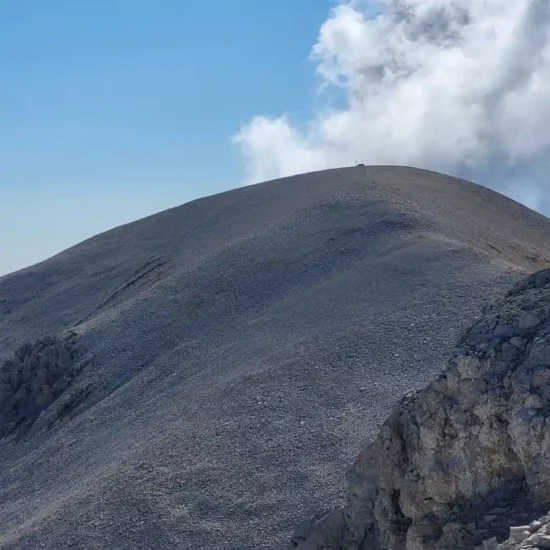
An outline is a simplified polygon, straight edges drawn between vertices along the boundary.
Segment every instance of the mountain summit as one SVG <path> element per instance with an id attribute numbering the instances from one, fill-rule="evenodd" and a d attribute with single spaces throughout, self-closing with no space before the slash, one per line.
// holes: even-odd
<path id="1" fill-rule="evenodd" d="M 343 477 L 361 447 L 373 438 L 394 404 L 409 390 L 423 387 L 443 369 L 459 334 L 474 318 L 481 307 L 528 273 L 550 266 L 550 220 L 501 195 L 469 182 L 414 168 L 361 166 L 301 175 L 251 186 L 201 199 L 98 235 L 39 264 L 0 278 L 0 547 L 5 550 L 68 549 L 283 549 L 298 520 L 344 501 Z"/>

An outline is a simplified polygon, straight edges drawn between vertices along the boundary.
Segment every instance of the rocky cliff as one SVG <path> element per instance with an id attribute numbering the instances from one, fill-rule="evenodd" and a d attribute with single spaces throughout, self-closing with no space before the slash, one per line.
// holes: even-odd
<path id="1" fill-rule="evenodd" d="M 495 545 L 509 538 L 511 526 L 526 524 L 548 510 L 550 503 L 550 273 L 548 269 L 534 274 L 516 286 L 502 299 L 485 308 L 475 323 L 460 339 L 446 370 L 424 390 L 407 395 L 384 425 L 375 441 L 362 451 L 348 474 L 348 498 L 345 508 L 329 511 L 301 524 L 289 547 L 300 550 L 418 550 L 465 549 L 482 545 L 492 538 Z"/>

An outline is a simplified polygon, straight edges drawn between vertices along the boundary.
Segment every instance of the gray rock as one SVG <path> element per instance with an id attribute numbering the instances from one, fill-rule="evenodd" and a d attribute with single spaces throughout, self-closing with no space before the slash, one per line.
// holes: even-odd
<path id="1" fill-rule="evenodd" d="M 526 539 L 530 537 L 532 533 L 531 532 L 528 526 L 519 526 L 515 527 L 511 527 L 508 542 L 522 542 Z"/>
<path id="2" fill-rule="evenodd" d="M 492 538 L 488 540 L 483 542 L 482 546 L 480 548 L 483 550 L 498 550 L 499 545 L 498 544 L 497 540 L 494 536 Z"/>
<path id="3" fill-rule="evenodd" d="M 299 548 L 306 550 L 318 548 L 320 544 L 332 544 L 333 546 L 337 544 L 342 535 L 345 524 L 343 514 L 341 509 L 323 511 L 312 519 L 302 522 L 294 534 L 289 546 L 289 550 Z"/>
<path id="4" fill-rule="evenodd" d="M 540 319 L 535 315 L 531 313 L 526 313 L 519 318 L 519 328 L 524 329 L 528 329 L 536 327 L 540 323 Z"/>
<path id="5" fill-rule="evenodd" d="M 540 529 L 543 525 L 540 521 L 536 520 L 537 521 L 533 521 L 529 526 L 529 528 L 530 532 L 534 533 Z"/>
<path id="6" fill-rule="evenodd" d="M 375 442 L 361 452 L 348 476 L 348 502 L 344 511 L 345 527 L 335 541 L 326 539 L 309 544 L 309 539 L 295 548 L 313 550 L 354 550 L 360 548 L 398 550 L 433 550 L 473 548 L 484 542 L 477 524 L 478 518 L 489 518 L 492 534 L 505 538 L 504 527 L 511 518 L 532 518 L 550 499 L 550 411 L 545 389 L 550 378 L 550 281 L 550 269 L 529 277 L 492 306 L 460 340 L 445 372 L 425 390 L 406 396 L 382 428 Z M 517 546 L 525 540 L 525 547 L 536 542 L 526 540 L 544 525 L 542 521 L 511 528 L 508 543 Z M 550 537 L 536 535 L 538 548 L 550 548 Z M 493 335 L 487 334 L 487 327 L 497 326 Z M 508 344 L 509 338 L 515 339 L 513 347 Z"/>

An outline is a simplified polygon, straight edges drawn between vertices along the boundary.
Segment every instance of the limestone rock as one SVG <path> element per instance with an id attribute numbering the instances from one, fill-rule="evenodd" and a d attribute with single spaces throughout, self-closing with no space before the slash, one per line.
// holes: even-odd
<path id="1" fill-rule="evenodd" d="M 550 502 L 550 268 L 532 275 L 514 288 L 501 300 L 489 306 L 460 340 L 445 372 L 424 390 L 407 395 L 383 426 L 376 440 L 360 453 L 348 476 L 348 500 L 339 523 L 330 514 L 315 519 L 292 546 L 298 550 L 434 550 L 475 548 L 493 537 L 502 542 L 510 535 L 510 543 L 518 545 L 533 536 L 534 524 L 528 525 L 533 517 L 547 510 Z M 510 532 L 510 526 L 527 524 Z M 538 544 L 547 544 L 540 534 Z"/>
<path id="2" fill-rule="evenodd" d="M 550 536 L 548 536 L 550 517 L 546 515 L 537 520 L 533 521 L 528 527 L 528 532 L 525 531 L 525 526 L 519 527 L 511 527 L 508 539 L 499 545 L 494 546 L 496 539 L 492 539 L 483 543 L 479 550 L 490 547 L 494 550 L 508 550 L 539 549 L 550 548 Z"/>

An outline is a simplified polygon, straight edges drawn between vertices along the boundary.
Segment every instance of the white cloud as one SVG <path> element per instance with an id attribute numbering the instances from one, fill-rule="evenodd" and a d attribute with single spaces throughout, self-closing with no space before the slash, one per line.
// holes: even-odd
<path id="1" fill-rule="evenodd" d="M 305 127 L 296 127 L 285 117 L 278 118 L 256 117 L 241 128 L 235 139 L 243 154 L 249 182 L 357 162 L 368 164 L 402 164 L 420 166 L 467 176 L 507 192 L 537 208 L 543 208 L 550 186 L 545 174 L 550 167 L 550 1 L 541 0 L 379 0 L 373 13 L 372 2 L 354 0 L 344 2 L 335 7 L 321 28 L 311 56 L 324 89 L 338 88 L 346 97 L 346 107 L 319 112 Z"/>
<path id="2" fill-rule="evenodd" d="M 311 135 L 303 135 L 292 127 L 285 117 L 274 119 L 258 116 L 248 123 L 234 139 L 239 144 L 247 165 L 248 177 L 253 181 L 266 180 L 271 174 L 275 177 L 301 172 L 311 171 L 329 166 L 322 157 L 323 147 L 322 143 L 316 146 Z M 300 166 L 300 170 L 295 169 Z"/>

